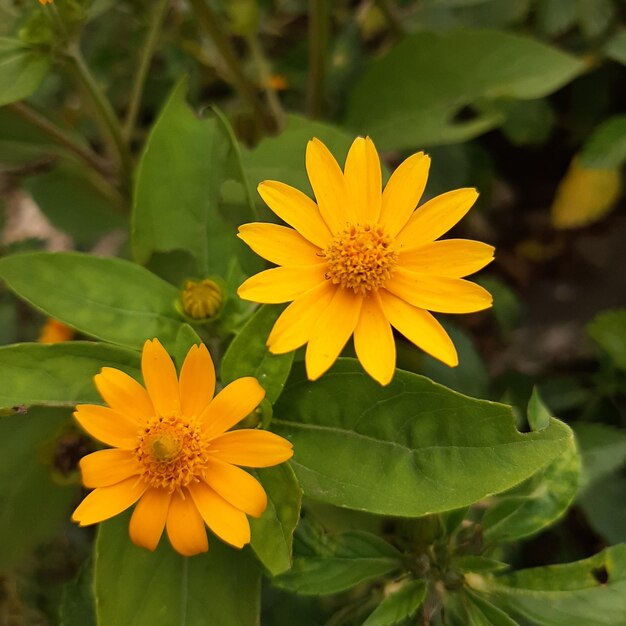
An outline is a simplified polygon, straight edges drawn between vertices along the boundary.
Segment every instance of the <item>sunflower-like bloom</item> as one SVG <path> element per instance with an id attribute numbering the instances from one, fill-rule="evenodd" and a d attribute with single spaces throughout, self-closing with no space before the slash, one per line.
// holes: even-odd
<path id="1" fill-rule="evenodd" d="M 267 497 L 259 481 L 237 466 L 264 467 L 278 464 L 292 457 L 292 445 L 286 440 L 268 431 L 243 429 L 226 432 L 256 408 L 266 394 L 257 380 L 250 377 L 241 378 L 229 384 L 213 398 L 216 371 L 205 345 L 194 346 L 189 350 L 178 377 L 173 362 L 157 339 L 145 343 L 142 356 L 142 371 L 145 387 L 118 369 L 105 368 L 94 378 L 98 391 L 109 406 L 79 405 L 74 415 L 82 427 L 95 438 L 113 448 L 98 451 L 81 458 L 80 465 L 84 486 L 94 489 L 74 511 L 72 518 L 82 526 L 97 523 L 117 515 L 137 502 L 130 521 L 130 537 L 135 544 L 154 551 L 165 527 L 173 549 L 186 557 L 209 550 L 205 524 L 219 537 L 238 549 L 250 542 L 250 527 L 246 514 L 258 518 L 266 508 Z"/>
<path id="2" fill-rule="evenodd" d="M 458 365 L 457 353 L 449 336 L 429 311 L 448 313 L 469 313 L 491 307 L 492 297 L 484 288 L 462 279 L 487 265 L 493 258 L 494 247 L 480 242 L 458 239 L 434 241 L 455 225 L 469 210 L 478 196 L 476 189 L 457 189 L 433 198 L 416 210 L 426 184 L 431 159 L 422 152 L 410 156 L 397 168 L 382 191 L 380 160 L 372 140 L 360 137 L 353 141 L 343 171 L 321 140 L 313 139 L 306 145 L 306 169 L 317 203 L 295 188 L 277 181 L 263 181 L 257 190 L 267 204 L 290 228 L 274 224 L 254 223 L 240 226 L 239 235 L 256 253 L 280 267 L 264 271 L 243 282 L 238 291 L 240 298 L 260 303 L 291 303 L 277 320 L 266 343 L 272 353 L 285 353 L 307 344 L 305 363 L 310 380 L 318 379 L 334 362 L 352 334 L 358 359 L 368 373 L 382 385 L 389 383 L 394 374 L 396 357 L 392 326 L 423 350 L 450 366 Z"/>

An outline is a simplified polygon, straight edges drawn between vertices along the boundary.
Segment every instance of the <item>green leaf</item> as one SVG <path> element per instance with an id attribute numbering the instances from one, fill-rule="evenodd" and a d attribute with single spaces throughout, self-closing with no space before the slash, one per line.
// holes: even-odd
<path id="1" fill-rule="evenodd" d="M 615 6 L 613 0 L 577 0 L 576 4 L 578 9 L 579 23 L 582 31 L 585 36 L 590 39 L 600 36 L 609 29 L 615 16 Z"/>
<path id="2" fill-rule="evenodd" d="M 626 31 L 620 31 L 615 34 L 608 42 L 605 47 L 605 53 L 607 57 L 624 65 L 626 65 Z"/>
<path id="3" fill-rule="evenodd" d="M 186 257 L 185 269 L 195 277 L 203 278 L 215 273 L 225 278 L 228 272 L 229 261 L 242 244 L 236 237 L 236 229 L 225 221 L 218 211 L 219 194 L 224 175 L 224 165 L 230 143 L 216 119 L 199 119 L 186 102 L 187 80 L 183 78 L 174 89 L 152 129 L 138 167 L 132 221 L 132 246 L 135 259 L 139 264 L 148 264 L 171 252 Z M 179 281 L 189 276 L 182 275 L 176 277 Z"/>
<path id="4" fill-rule="evenodd" d="M 405 584 L 398 590 L 385 597 L 378 607 L 369 616 L 363 624 L 363 626 L 394 626 L 402 624 L 407 620 L 413 617 L 423 602 L 426 594 L 426 586 L 423 580 L 413 580 Z"/>
<path id="5" fill-rule="evenodd" d="M 604 311 L 595 316 L 591 322 L 587 325 L 587 334 L 609 355 L 615 366 L 622 370 L 626 370 L 626 309 L 616 309 Z"/>
<path id="6" fill-rule="evenodd" d="M 95 338 L 135 349 L 141 348 L 146 339 L 157 337 L 168 347 L 173 347 L 182 321 L 173 307 L 179 293 L 176 289 L 142 267 L 121 259 L 103 258 L 77 253 L 31 253 L 0 258 L 0 276 L 17 295 L 45 313 Z"/>
<path id="7" fill-rule="evenodd" d="M 332 370 L 316 383 L 309 383 L 301 370 L 288 385 L 275 406 L 273 428 L 293 442 L 295 454 L 292 464 L 306 495 L 338 506 L 391 515 L 418 516 L 467 506 L 489 495 L 503 491 L 525 480 L 565 451 L 572 444 L 572 432 L 565 424 L 553 419 L 549 427 L 540 432 L 522 434 L 515 429 L 511 407 L 465 397 L 417 375 L 398 370 L 391 384 L 383 388 L 363 373 L 355 359 L 340 359 Z"/>
<path id="8" fill-rule="evenodd" d="M 533 99 L 545 96 L 560 88 L 582 70 L 583 64 L 577 59 L 530 38 L 498 31 L 475 29 L 461 29 L 442 34 L 423 32 L 408 36 L 380 59 L 373 61 L 353 90 L 348 106 L 347 123 L 354 130 L 371 135 L 381 149 L 388 150 L 462 141 L 480 134 L 502 123 L 504 119 L 499 113 L 484 113 L 464 122 L 454 120 L 463 107 L 484 99 L 506 98 Z"/>
<path id="9" fill-rule="evenodd" d="M 127 220 L 112 204 L 107 198 L 88 181 L 86 174 L 77 168 L 59 167 L 51 171 L 25 179 L 23 183 L 39 207 L 54 226 L 70 235 L 79 246 L 90 247 L 113 229 L 127 229 Z"/>
<path id="10" fill-rule="evenodd" d="M 225 384 L 244 376 L 251 376 L 257 379 L 266 391 L 266 397 L 272 403 L 276 402 L 282 391 L 290 372 L 295 352 L 277 355 L 270 353 L 266 345 L 270 332 L 282 310 L 282 306 L 265 305 L 258 310 L 229 345 L 221 364 L 221 380 Z"/>
<path id="11" fill-rule="evenodd" d="M 0 106 L 26 98 L 32 94 L 39 86 L 49 68 L 50 62 L 47 56 L 22 44 L 20 40 L 0 37 Z"/>
<path id="12" fill-rule="evenodd" d="M 189 351 L 193 345 L 199 345 L 203 343 L 201 339 L 193 328 L 188 324 L 182 324 L 178 332 L 174 349 L 172 355 L 179 371 L 180 370 Z"/>
<path id="13" fill-rule="evenodd" d="M 204 626 L 209 623 L 224 626 L 255 626 L 259 623 L 260 593 L 260 573 L 248 550 L 238 551 L 226 546 L 217 539 L 210 537 L 210 548 L 208 553 L 189 558 L 183 557 L 174 552 L 164 537 L 154 553 L 133 545 L 128 536 L 128 515 L 123 515 L 101 524 L 95 546 L 94 585 L 96 604 L 97 624 L 152 626 L 156 624 L 183 626 Z"/>
<path id="14" fill-rule="evenodd" d="M 537 21 L 539 29 L 548 35 L 556 36 L 561 34 L 573 26 L 577 20 L 577 3 L 570 0 L 539 0 L 537 7 Z"/>
<path id="15" fill-rule="evenodd" d="M 76 485 L 60 484 L 53 477 L 53 464 L 55 455 L 54 440 L 69 421 L 67 410 L 38 408 L 29 410 L 28 414 L 3 417 L 0 421 L 0 500 L 2 504 L 0 511 L 0 570 L 11 567 L 41 543 L 52 538 L 69 518 L 71 505 L 76 496 L 77 489 Z"/>
<path id="16" fill-rule="evenodd" d="M 579 159 L 582 166 L 595 169 L 610 169 L 619 168 L 626 160 L 626 115 L 615 115 L 602 122 L 592 133 L 584 144 Z"/>
<path id="17" fill-rule="evenodd" d="M 578 423 L 573 426 L 580 451 L 582 460 L 581 481 L 581 491 L 592 485 L 595 481 L 619 470 L 626 461 L 626 434 L 624 430 L 604 424 L 592 423 Z"/>
<path id="18" fill-rule="evenodd" d="M 626 500 L 626 480 L 619 472 L 600 477 L 589 486 L 581 495 L 578 502 L 584 512 L 591 527 L 609 543 L 617 543 L 626 542 L 626 508 L 624 504 Z"/>
<path id="19" fill-rule="evenodd" d="M 529 402 L 527 412 L 527 417 L 531 430 L 536 431 L 540 431 L 549 426 L 551 417 L 550 413 L 543 402 L 536 387 L 534 387 Z"/>
<path id="20" fill-rule="evenodd" d="M 95 342 L 75 342 L 46 344 L 26 343 L 0 347 L 0 408 L 8 408 L 24 405 L 73 406 L 79 403 L 102 403 L 93 381 L 93 376 L 106 366 L 122 370 L 140 381 L 139 354 L 117 347 Z"/>
<path id="21" fill-rule="evenodd" d="M 466 577 L 467 582 L 478 593 L 485 594 L 490 601 L 516 619 L 526 623 L 548 626 L 626 626 L 626 544 L 609 548 L 590 558 L 568 564 L 528 569 L 495 578 L 478 576 Z"/>
<path id="22" fill-rule="evenodd" d="M 59 608 L 59 622 L 60 626 L 96 626 L 95 611 L 93 593 L 93 564 L 90 557 L 81 567 L 76 578 L 64 585 Z"/>
<path id="23" fill-rule="evenodd" d="M 302 491 L 295 475 L 288 463 L 283 463 L 278 466 L 256 470 L 255 474 L 263 486 L 268 496 L 268 507 L 259 519 L 250 518 L 251 534 L 251 547 L 261 562 L 271 575 L 275 576 L 289 569 L 292 564 L 293 533 L 299 521 L 302 496 Z"/>
<path id="24" fill-rule="evenodd" d="M 470 592 L 465 595 L 468 601 L 466 606 L 470 620 L 469 626 L 519 626 L 517 622 L 510 617 L 500 609 L 478 595 Z"/>
<path id="25" fill-rule="evenodd" d="M 291 569 L 273 580 L 273 584 L 280 588 L 304 595 L 328 595 L 347 590 L 363 582 L 383 576 L 401 568 L 401 555 L 394 547 L 374 534 L 362 531 L 350 531 L 328 536 L 319 525 L 306 518 L 301 523 L 296 533 L 296 555 Z"/>
<path id="26" fill-rule="evenodd" d="M 541 144 L 547 140 L 553 128 L 555 120 L 555 115 L 546 98 L 527 101 L 509 101 L 505 107 L 506 119 L 502 127 L 502 131 L 508 140 L 516 146 L 521 146 Z"/>
<path id="27" fill-rule="evenodd" d="M 502 571 L 511 568 L 508 564 L 504 562 L 484 557 L 472 555 L 466 555 L 454 559 L 453 566 L 465 572 L 488 573 Z"/>
<path id="28" fill-rule="evenodd" d="M 482 519 L 483 535 L 486 541 L 498 541 L 519 539 L 533 535 L 556 522 L 567 511 L 578 491 L 580 464 L 580 457 L 576 449 L 575 441 L 571 438 L 567 449 L 547 466 L 525 482 L 506 493 L 494 497 L 495 504 L 488 509 Z"/>

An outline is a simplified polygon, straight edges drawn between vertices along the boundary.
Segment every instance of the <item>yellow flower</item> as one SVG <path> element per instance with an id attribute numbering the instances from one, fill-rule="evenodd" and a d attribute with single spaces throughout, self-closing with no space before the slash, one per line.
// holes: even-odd
<path id="1" fill-rule="evenodd" d="M 186 280 L 181 293 L 181 300 L 183 309 L 186 315 L 194 319 L 206 319 L 214 317 L 219 311 L 223 303 L 223 297 L 221 288 L 217 283 L 209 279 L 205 279 L 201 281 Z"/>
<path id="2" fill-rule="evenodd" d="M 426 185 L 430 160 L 422 151 L 409 157 L 396 169 L 382 192 L 381 171 L 378 154 L 371 139 L 359 137 L 352 143 L 343 172 L 324 144 L 316 138 L 307 143 L 306 168 L 318 204 L 298 190 L 278 181 L 263 181 L 257 189 L 267 205 L 293 229 L 278 225 L 257 223 L 240 226 L 239 235 L 256 253 L 281 267 L 266 270 L 244 281 L 237 292 L 241 298 L 260 303 L 281 303 L 293 301 L 278 318 L 267 342 L 272 353 L 285 353 L 307 344 L 305 360 L 309 379 L 318 379 L 334 362 L 352 334 L 358 359 L 369 374 L 381 384 L 389 384 L 395 369 L 395 348 L 392 326 L 423 350 L 452 367 L 458 364 L 456 349 L 444 329 L 428 311 L 447 313 L 469 313 L 491 307 L 491 295 L 480 286 L 462 279 L 487 265 L 493 258 L 494 247 L 480 242 L 458 239 L 434 241 L 455 225 L 470 209 L 478 195 L 475 189 L 458 189 L 435 197 L 415 211 Z"/>
<path id="3" fill-rule="evenodd" d="M 74 330 L 63 323 L 52 318 L 48 318 L 42 327 L 38 341 L 40 343 L 57 343 L 71 340 L 75 334 Z"/>
<path id="4" fill-rule="evenodd" d="M 158 340 L 145 342 L 142 357 L 142 373 L 146 388 L 118 369 L 104 368 L 95 378 L 96 386 L 108 406 L 80 405 L 74 414 L 81 426 L 95 438 L 114 448 L 97 451 L 82 458 L 80 464 L 84 486 L 96 489 L 88 495 L 73 513 L 72 519 L 84 527 L 111 518 L 138 502 L 130 521 L 130 537 L 135 544 L 154 551 L 165 528 L 174 549 L 186 557 L 209 550 L 204 523 L 220 538 L 238 549 L 250 542 L 250 529 L 246 514 L 258 518 L 266 508 L 268 498 L 259 482 L 240 467 L 268 467 L 282 462 L 293 456 L 290 442 L 270 432 L 242 429 L 225 433 L 257 407 L 266 393 L 255 378 L 238 378 L 213 397 L 215 382 L 214 366 L 206 346 L 194 346 L 189 350 L 178 378 L 173 362 Z"/>

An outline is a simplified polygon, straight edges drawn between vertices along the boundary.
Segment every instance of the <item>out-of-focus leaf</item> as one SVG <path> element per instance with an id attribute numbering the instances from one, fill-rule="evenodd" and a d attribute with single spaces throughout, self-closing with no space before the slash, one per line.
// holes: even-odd
<path id="1" fill-rule="evenodd" d="M 580 495 L 579 504 L 583 510 L 591 527 L 610 544 L 626 542 L 626 508 L 624 504 L 626 500 L 626 480 L 619 472 L 606 474 L 597 479 Z"/>
<path id="2" fill-rule="evenodd" d="M 509 141 L 515 145 L 522 146 L 540 144 L 546 141 L 550 135 L 554 125 L 555 115 L 546 98 L 527 101 L 512 101 L 505 106 L 506 120 L 502 127 L 502 131 Z"/>
<path id="3" fill-rule="evenodd" d="M 514 618 L 525 624 L 539 624 L 543 626 L 617 626 L 626 626 L 626 545 L 618 545 L 607 549 L 590 558 L 568 564 L 533 568 L 498 577 L 485 577 L 474 574 L 466 575 L 466 581 L 479 595 L 486 595 L 491 602 Z"/>
<path id="4" fill-rule="evenodd" d="M 0 106 L 26 98 L 32 94 L 38 87 L 49 68 L 50 62 L 48 56 L 25 45 L 16 39 L 0 37 Z"/>
<path id="5" fill-rule="evenodd" d="M 248 550 L 236 550 L 226 546 L 214 537 L 210 537 L 210 552 L 190 558 L 179 556 L 170 546 L 166 538 L 162 538 L 159 546 L 154 553 L 133 545 L 128 536 L 128 515 L 122 515 L 101 524 L 96 542 L 94 572 L 94 592 L 96 603 L 97 623 L 103 625 L 123 624 L 137 626 L 169 625 L 202 626 L 213 624 L 224 626 L 257 626 L 259 622 L 260 596 L 260 572 Z"/>
<path id="6" fill-rule="evenodd" d="M 226 222 L 218 210 L 220 189 L 224 176 L 224 166 L 229 149 L 229 141 L 216 119 L 199 119 L 186 102 L 187 82 L 184 78 L 175 88 L 155 124 L 148 139 L 138 168 L 132 220 L 132 242 L 135 259 L 142 264 L 149 264 L 153 256 L 173 252 L 190 257 L 189 269 L 195 277 L 203 278 L 212 274 L 226 276 L 230 260 L 240 248 L 235 228 Z"/>
<path id="7" fill-rule="evenodd" d="M 487 573 L 503 571 L 510 568 L 510 565 L 504 562 L 484 557 L 471 555 L 459 557 L 454 559 L 453 563 L 454 567 L 466 572 Z"/>
<path id="8" fill-rule="evenodd" d="M 102 236 L 115 229 L 125 228 L 127 220 L 78 170 L 64 167 L 24 180 L 23 184 L 33 197 L 35 201 L 54 226 L 70 235 L 80 246 L 89 247 L 95 244 Z"/>
<path id="9" fill-rule="evenodd" d="M 61 600 L 59 608 L 59 622 L 60 626 L 96 626 L 96 622 L 93 593 L 93 565 L 90 558 L 80 569 L 75 579 L 65 584 L 63 588 Z"/>
<path id="10" fill-rule="evenodd" d="M 469 626 L 519 626 L 518 622 L 514 620 L 503 611 L 486 600 L 477 594 L 469 592 L 465 594 L 467 599 L 466 607 L 469 619 Z"/>
<path id="11" fill-rule="evenodd" d="M 331 371 L 315 383 L 308 382 L 301 368 L 293 375 L 275 407 L 272 425 L 279 433 L 292 441 L 295 453 L 292 464 L 306 495 L 342 507 L 400 516 L 419 516 L 463 507 L 520 483 L 548 464 L 570 446 L 573 436 L 569 428 L 557 420 L 540 432 L 522 434 L 516 430 L 510 407 L 463 396 L 420 376 L 399 370 L 389 386 L 382 387 L 363 373 L 357 361 L 340 358 Z"/>
<path id="12" fill-rule="evenodd" d="M 395 626 L 405 624 L 407 620 L 413 617 L 423 602 L 426 594 L 426 586 L 423 580 L 414 580 L 408 582 L 385 597 L 377 608 L 369 616 L 363 624 L 363 626 Z"/>
<path id="13" fill-rule="evenodd" d="M 54 439 L 70 418 L 67 410 L 34 408 L 25 415 L 14 415 L 0 418 L 0 517 L 0 569 L 11 567 L 42 542 L 53 537 L 59 530 L 69 514 L 71 504 L 76 496 L 77 489 L 76 485 L 61 485 L 54 481 L 53 466 L 55 456 Z"/>
<path id="14" fill-rule="evenodd" d="M 578 18 L 581 30 L 586 37 L 590 39 L 597 37 L 606 31 L 612 24 L 615 14 L 615 5 L 613 0 L 577 0 Z"/>
<path id="15" fill-rule="evenodd" d="M 251 533 L 251 546 L 258 558 L 271 575 L 275 576 L 289 569 L 292 563 L 292 554 L 293 534 L 299 520 L 302 492 L 296 477 L 288 462 L 274 467 L 260 469 L 255 472 L 268 495 L 268 505 L 266 510 L 259 519 L 250 519 Z"/>
<path id="16" fill-rule="evenodd" d="M 221 364 L 221 378 L 224 384 L 244 376 L 251 376 L 256 377 L 266 391 L 266 397 L 272 404 L 276 401 L 282 391 L 290 372 L 294 356 L 294 352 L 278 355 L 271 354 L 266 345 L 267 339 L 276 320 L 282 311 L 282 307 L 278 306 L 265 305 L 259 309 L 238 334 L 231 343 L 225 354 Z"/>
<path id="17" fill-rule="evenodd" d="M 503 117 L 496 113 L 479 115 L 467 121 L 455 121 L 455 117 L 463 107 L 485 98 L 507 98 L 534 99 L 550 94 L 573 78 L 582 68 L 581 61 L 529 38 L 497 31 L 462 29 L 445 34 L 421 33 L 407 37 L 382 58 L 374 61 L 357 84 L 348 105 L 347 124 L 356 131 L 371 134 L 381 149 L 396 149 L 466 140 L 502 123 Z"/>
<path id="18" fill-rule="evenodd" d="M 626 309 L 617 309 L 604 311 L 595 316 L 591 322 L 587 325 L 587 333 L 609 356 L 616 367 L 626 371 Z"/>
<path id="19" fill-rule="evenodd" d="M 169 348 L 174 348 L 178 332 L 183 322 L 176 312 L 174 304 L 178 296 L 177 290 L 147 270 L 135 264 L 117 258 L 100 258 L 80 253 L 31 253 L 0 258 L 0 277 L 17 295 L 45 313 L 93 337 L 134 349 L 141 348 L 146 339 L 157 337 Z"/>
<path id="20" fill-rule="evenodd" d="M 597 169 L 610 169 L 619 168 L 626 160 L 626 115 L 616 115 L 606 120 L 596 128 L 586 141 L 580 153 L 580 165 L 586 168 Z"/>
<path id="21" fill-rule="evenodd" d="M 296 552 L 292 569 L 273 580 L 273 584 L 281 588 L 303 595 L 328 595 L 349 589 L 365 581 L 382 576 L 400 568 L 402 564 L 401 555 L 394 547 L 376 535 L 362 531 L 350 531 L 333 535 L 326 535 L 318 525 L 305 519 L 299 526 L 296 536 Z"/>
<path id="22" fill-rule="evenodd" d="M 605 52 L 606 56 L 613 60 L 626 65 L 626 31 L 622 31 L 615 34 L 608 42 L 605 47 Z"/>
<path id="23" fill-rule="evenodd" d="M 515 330 L 519 326 L 522 315 L 522 304 L 517 294 L 503 281 L 498 277 L 494 275 L 477 276 L 475 281 L 489 291 L 493 297 L 493 306 L 492 311 L 500 330 L 505 337 Z"/>
<path id="24" fill-rule="evenodd" d="M 577 20 L 577 3 L 570 0 L 538 0 L 537 5 L 537 13 L 536 17 L 538 26 L 541 31 L 550 36 L 558 36 L 573 26 Z"/>
<path id="25" fill-rule="evenodd" d="M 0 408 L 9 408 L 22 405 L 74 406 L 79 403 L 100 403 L 101 399 L 93 382 L 93 376 L 99 372 L 102 367 L 112 367 L 124 371 L 140 381 L 139 354 L 114 346 L 101 343 L 72 341 L 67 343 L 44 344 L 28 343 L 0 347 Z"/>
<path id="26" fill-rule="evenodd" d="M 574 425 L 574 430 L 579 447 L 582 460 L 581 481 L 581 492 L 598 479 L 613 473 L 626 462 L 626 433 L 621 429 L 603 424 L 595 423 L 578 423 Z"/>
<path id="27" fill-rule="evenodd" d="M 566 174 L 559 184 L 551 209 L 551 219 L 553 227 L 557 229 L 566 229 L 582 227 L 599 220 L 611 210 L 621 195 L 622 187 L 620 172 L 618 168 L 603 169 L 587 168 L 580 163 L 578 158 L 574 158 Z"/>
<path id="28" fill-rule="evenodd" d="M 533 535 L 552 525 L 566 512 L 578 492 L 580 465 L 580 458 L 573 438 L 568 448 L 547 466 L 525 482 L 509 491 L 494 498 L 494 503 L 483 516 L 482 523 L 485 541 L 509 541 Z"/>

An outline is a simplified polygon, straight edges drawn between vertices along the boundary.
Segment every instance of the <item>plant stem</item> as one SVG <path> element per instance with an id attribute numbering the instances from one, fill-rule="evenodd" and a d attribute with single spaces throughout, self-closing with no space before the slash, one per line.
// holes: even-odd
<path id="1" fill-rule="evenodd" d="M 393 4 L 392 0 L 375 0 L 377 6 L 388 22 L 394 35 L 398 37 L 402 36 L 405 32 L 400 19 L 398 16 L 396 8 Z"/>
<path id="2" fill-rule="evenodd" d="M 242 69 L 230 40 L 221 30 L 217 17 L 205 0 L 190 0 L 190 3 L 199 22 L 206 31 L 213 41 L 228 68 L 232 84 L 239 95 L 248 105 L 251 111 L 258 130 L 262 132 L 268 129 L 263 109 L 258 99 L 255 86 L 249 81 Z"/>
<path id="3" fill-rule="evenodd" d="M 326 65 L 326 58 L 328 35 L 329 7 L 328 0 L 309 0 L 308 28 L 309 48 L 309 63 L 307 109 L 310 118 L 319 118 L 323 112 Z"/>
<path id="4" fill-rule="evenodd" d="M 150 67 L 155 51 L 161 29 L 169 7 L 169 0 L 159 0 L 152 14 L 151 19 L 145 41 L 142 49 L 138 67 L 134 77 L 131 95 L 123 129 L 124 138 L 129 141 L 132 137 L 138 115 L 145 84 Z"/>
<path id="5" fill-rule="evenodd" d="M 107 177 L 110 173 L 102 159 L 96 154 L 88 148 L 78 143 L 68 134 L 61 128 L 32 108 L 23 102 L 17 102 L 9 105 L 7 107 L 25 121 L 40 130 L 57 144 L 69 151 L 102 176 Z"/>
<path id="6" fill-rule="evenodd" d="M 73 45 L 68 51 L 68 58 L 76 80 L 87 93 L 90 98 L 107 137 L 110 141 L 118 161 L 119 168 L 120 182 L 124 191 L 130 192 L 133 164 L 131 155 L 123 135 L 119 120 L 111 104 L 99 87 L 91 73 L 78 47 Z"/>
<path id="7" fill-rule="evenodd" d="M 271 84 L 271 67 L 265 55 L 259 40 L 258 35 L 255 33 L 246 38 L 251 54 L 256 66 L 260 83 L 263 87 L 268 107 L 275 121 L 277 131 L 281 131 L 285 124 L 285 114 L 276 91 Z"/>

